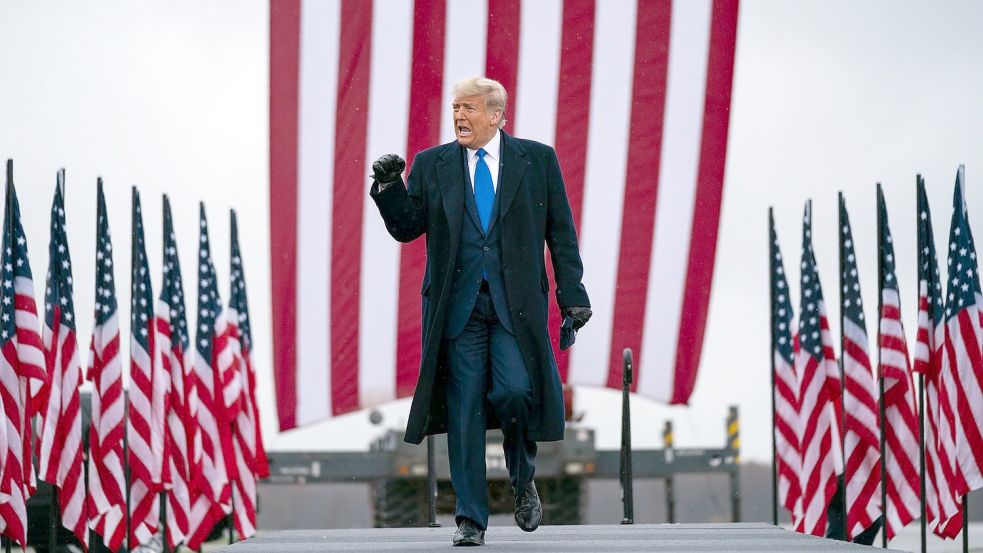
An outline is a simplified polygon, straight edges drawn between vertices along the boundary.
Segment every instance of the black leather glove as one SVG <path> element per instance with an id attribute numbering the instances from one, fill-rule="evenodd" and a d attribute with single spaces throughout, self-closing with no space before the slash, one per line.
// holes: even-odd
<path id="1" fill-rule="evenodd" d="M 405 162 L 401 157 L 396 154 L 385 154 L 379 158 L 373 163 L 372 168 L 374 173 L 373 178 L 381 184 L 388 184 L 394 182 L 399 179 L 406 166 Z"/>
<path id="2" fill-rule="evenodd" d="M 573 329 L 578 330 L 584 326 L 588 322 L 592 315 L 592 311 L 589 307 L 579 306 L 571 306 L 563 309 L 564 316 L 572 319 L 573 323 Z"/>

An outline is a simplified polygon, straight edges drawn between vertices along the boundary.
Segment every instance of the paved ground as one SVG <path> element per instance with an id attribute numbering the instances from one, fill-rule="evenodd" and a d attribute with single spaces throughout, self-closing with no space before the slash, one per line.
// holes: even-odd
<path id="1" fill-rule="evenodd" d="M 802 535 L 766 524 L 749 523 L 745 524 L 673 524 L 620 526 L 616 525 L 590 526 L 545 526 L 533 533 L 525 533 L 514 527 L 493 528 L 487 533 L 485 550 L 538 553 L 568 551 L 601 552 L 656 551 L 725 553 L 730 552 L 826 552 L 835 553 L 867 550 L 871 548 Z M 435 528 L 323 530 L 298 530 L 268 533 L 250 540 L 237 543 L 221 550 L 228 553 L 297 553 L 343 551 L 381 551 L 420 552 L 451 548 L 452 527 Z"/>

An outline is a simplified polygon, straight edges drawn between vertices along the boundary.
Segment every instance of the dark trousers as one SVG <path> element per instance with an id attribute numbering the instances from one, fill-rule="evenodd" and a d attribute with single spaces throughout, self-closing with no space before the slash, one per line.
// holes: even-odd
<path id="1" fill-rule="evenodd" d="M 533 480 L 535 468 L 536 443 L 525 438 L 531 400 L 531 387 L 528 373 L 515 336 L 504 329 L 497 317 L 487 286 L 483 284 L 469 320 L 461 334 L 453 340 L 446 340 L 443 345 L 447 356 L 448 450 L 452 483 L 457 496 L 456 519 L 458 525 L 464 517 L 471 520 L 481 529 L 487 529 L 489 511 L 486 472 L 486 404 L 490 406 L 501 425 L 504 438 L 504 451 L 513 491 Z"/>

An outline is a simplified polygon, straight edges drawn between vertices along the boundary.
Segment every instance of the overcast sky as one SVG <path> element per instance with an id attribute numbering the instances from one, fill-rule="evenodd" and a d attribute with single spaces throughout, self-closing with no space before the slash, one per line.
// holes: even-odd
<path id="1" fill-rule="evenodd" d="M 834 331 L 838 337 L 836 192 L 847 194 L 869 320 L 876 298 L 875 182 L 883 182 L 896 248 L 904 320 L 911 344 L 915 327 L 915 173 L 926 176 L 939 244 L 947 238 L 953 181 L 958 164 L 966 163 L 971 219 L 978 230 L 983 215 L 983 55 L 983 4 L 975 2 L 744 0 L 741 7 L 724 200 L 713 293 L 699 379 L 689 407 L 666 408 L 641 397 L 632 400 L 635 447 L 659 446 L 662 420 L 675 420 L 677 446 L 721 446 L 727 405 L 741 407 L 744 459 L 767 460 L 770 454 L 767 207 L 775 206 L 779 236 L 797 305 L 802 206 L 808 197 L 814 199 L 816 251 Z M 171 195 L 190 311 L 193 319 L 198 201 L 207 202 L 214 258 L 220 275 L 228 275 L 228 208 L 237 208 L 253 319 L 264 431 L 270 448 L 356 449 L 368 447 L 367 414 L 357 413 L 305 430 L 277 436 L 271 370 L 268 210 L 268 3 L 262 0 L 125 2 L 121 0 L 84 5 L 63 1 L 0 4 L 0 158 L 15 158 L 15 174 L 39 297 L 47 263 L 48 215 L 57 168 L 67 168 L 68 235 L 73 257 L 80 348 L 88 349 L 94 290 L 95 178 L 104 176 L 115 248 L 119 292 L 128 291 L 130 186 L 141 189 L 151 267 L 160 264 L 160 193 Z M 620 410 L 616 391 L 580 390 L 576 409 L 587 413 L 584 423 L 597 429 L 600 447 L 617 448 Z M 387 425 L 398 426 L 405 420 L 406 400 L 383 408 Z M 228 283 L 220 276 L 222 297 L 228 298 Z"/>

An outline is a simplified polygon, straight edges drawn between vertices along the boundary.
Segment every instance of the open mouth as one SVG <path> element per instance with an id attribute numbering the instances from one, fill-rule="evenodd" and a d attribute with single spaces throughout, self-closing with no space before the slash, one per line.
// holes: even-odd
<path id="1" fill-rule="evenodd" d="M 463 137 L 466 136 L 470 136 L 472 132 L 472 130 L 468 127 L 463 126 L 459 125 L 457 128 L 458 135 Z"/>

